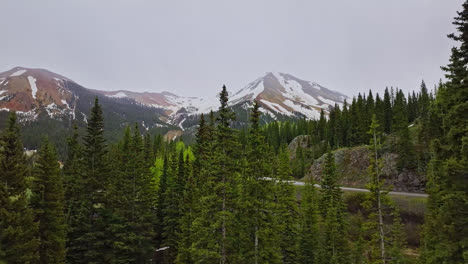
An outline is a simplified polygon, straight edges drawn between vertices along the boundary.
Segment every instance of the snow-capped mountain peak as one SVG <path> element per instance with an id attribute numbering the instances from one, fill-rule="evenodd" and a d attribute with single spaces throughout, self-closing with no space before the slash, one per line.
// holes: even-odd
<path id="1" fill-rule="evenodd" d="M 230 96 L 230 104 L 235 105 L 247 102 L 258 101 L 263 107 L 263 111 L 275 117 L 276 115 L 293 116 L 301 115 L 311 119 L 318 118 L 322 109 L 327 113 L 330 108 L 336 104 L 341 105 L 347 96 L 338 92 L 330 90 L 317 83 L 303 80 L 289 74 L 277 72 L 267 72 L 262 76 L 249 84 L 237 92 Z"/>

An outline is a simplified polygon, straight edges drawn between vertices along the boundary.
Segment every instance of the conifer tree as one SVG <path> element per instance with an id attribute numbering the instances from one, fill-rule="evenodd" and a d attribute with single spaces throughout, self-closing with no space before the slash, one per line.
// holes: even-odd
<path id="1" fill-rule="evenodd" d="M 428 209 L 425 221 L 422 258 L 424 263 L 466 263 L 468 259 L 468 252 L 467 248 L 468 242 L 468 179 L 467 175 L 468 167 L 468 115 L 468 85 L 467 81 L 468 47 L 468 1 L 464 1 L 462 9 L 453 23 L 457 28 L 458 33 L 450 34 L 450 38 L 460 43 L 459 47 L 453 47 L 449 64 L 445 67 L 447 82 L 444 89 L 438 91 L 436 101 L 441 108 L 442 124 L 442 136 L 432 141 L 432 157 L 428 167 L 428 179 L 427 190 L 429 194 Z"/>
<path id="2" fill-rule="evenodd" d="M 38 236 L 40 241 L 39 252 L 39 263 L 65 263 L 65 257 L 66 228 L 64 210 L 64 196 L 63 183 L 55 149 L 46 137 L 41 147 L 38 152 L 38 158 L 37 163 L 34 168 L 34 201 L 33 205 L 35 210 L 35 218 L 39 225 L 39 232 Z"/>
<path id="3" fill-rule="evenodd" d="M 164 240 L 162 245 L 169 248 L 169 252 L 168 256 L 170 261 L 174 261 L 176 257 L 178 249 L 178 243 L 180 231 L 181 210 L 180 207 L 183 200 L 183 196 L 185 184 L 185 168 L 183 156 L 183 149 L 178 154 L 178 159 L 176 155 L 170 158 L 170 163 L 168 168 L 167 177 L 166 189 L 163 207 L 164 218 L 163 221 L 164 228 L 163 232 Z"/>
<path id="4" fill-rule="evenodd" d="M 109 261 L 112 257 L 112 253 L 110 243 L 105 234 L 105 230 L 108 224 L 109 208 L 106 208 L 105 200 L 108 171 L 106 156 L 107 152 L 104 136 L 104 122 L 102 114 L 102 109 L 96 96 L 88 122 L 86 132 L 84 139 L 84 185 L 87 187 L 83 189 L 83 201 L 85 209 L 86 218 L 79 224 L 83 226 L 81 236 L 77 240 L 84 244 L 86 249 L 82 253 L 82 255 L 79 261 L 85 263 L 100 263 Z"/>
<path id="5" fill-rule="evenodd" d="M 66 206 L 65 210 L 67 230 L 67 238 L 66 246 L 67 250 L 66 255 L 66 259 L 67 263 L 80 263 L 82 259 L 82 255 L 85 250 L 87 250 L 87 245 L 79 239 L 85 231 L 86 233 L 88 214 L 88 209 L 86 206 L 86 197 L 84 197 L 85 189 L 86 188 L 83 177 L 84 169 L 83 149 L 79 142 L 78 127 L 74 125 L 73 135 L 67 139 L 68 147 L 68 152 L 66 161 L 63 168 L 63 175 L 65 190 L 65 196 Z"/>
<path id="6" fill-rule="evenodd" d="M 161 134 L 157 134 L 154 136 L 153 145 L 153 154 L 156 156 L 162 156 L 163 154 L 163 144 L 164 146 L 163 138 Z"/>
<path id="7" fill-rule="evenodd" d="M 194 263 L 194 249 L 193 245 L 196 239 L 197 239 L 194 235 L 192 223 L 195 219 L 198 208 L 197 207 L 197 201 L 198 197 L 197 192 L 197 187 L 195 178 L 194 178 L 192 166 L 190 159 L 187 156 L 185 159 L 185 176 L 186 180 L 183 192 L 183 199 L 181 203 L 181 216 L 179 224 L 180 226 L 180 230 L 177 256 L 176 263 L 180 263 L 189 264 Z"/>
<path id="8" fill-rule="evenodd" d="M 233 211 L 235 208 L 235 196 L 234 189 L 236 182 L 236 174 L 238 167 L 236 163 L 238 155 L 238 143 L 236 139 L 235 133 L 231 126 L 232 121 L 235 120 L 235 114 L 228 107 L 228 92 L 224 85 L 220 94 L 220 101 L 221 105 L 218 111 L 220 116 L 217 119 L 217 129 L 216 138 L 214 144 L 214 164 L 215 182 L 214 191 L 217 195 L 217 203 L 220 209 L 216 212 L 213 219 L 217 226 L 218 231 L 214 234 L 215 238 L 219 243 L 220 264 L 228 263 L 231 256 L 230 252 L 234 242 L 233 233 Z"/>
<path id="9" fill-rule="evenodd" d="M 298 262 L 306 264 L 312 264 L 319 263 L 320 247 L 321 242 L 319 216 L 317 194 L 312 182 L 306 182 L 300 207 L 300 229 L 298 241 L 299 245 L 299 253 Z"/>
<path id="10" fill-rule="evenodd" d="M 381 170 L 381 162 L 378 158 L 379 143 L 378 132 L 379 124 L 377 123 L 377 119 L 374 114 L 372 117 L 369 133 L 372 137 L 370 147 L 371 150 L 370 163 L 368 170 L 371 180 L 367 187 L 371 193 L 367 207 L 371 209 L 371 218 L 376 218 L 377 220 L 372 219 L 371 225 L 377 230 L 378 235 L 374 235 L 374 240 L 370 243 L 374 243 L 371 248 L 374 247 L 378 247 L 374 244 L 378 244 L 379 251 L 378 258 L 380 263 L 386 263 L 387 258 L 385 233 L 384 228 L 384 215 L 383 208 L 384 199 L 382 196 L 386 195 L 383 189 L 383 182 L 380 178 Z"/>
<path id="11" fill-rule="evenodd" d="M 155 226 L 154 228 L 156 235 L 154 240 L 156 248 L 161 248 L 165 239 L 164 232 L 163 234 L 165 228 L 164 224 L 164 220 L 166 216 L 164 207 L 166 204 L 166 196 L 165 196 L 167 189 L 168 180 L 169 166 L 170 160 L 165 154 L 163 164 L 163 168 L 160 180 L 159 181 L 159 187 L 156 195 L 157 199 L 156 203 L 157 203 L 156 213 Z"/>
<path id="12" fill-rule="evenodd" d="M 384 133 L 388 134 L 391 132 L 392 126 L 392 115 L 393 117 L 392 110 L 392 101 L 391 96 L 387 87 L 385 90 L 383 102 L 383 110 L 384 108 L 383 117 L 383 129 Z"/>
<path id="13" fill-rule="evenodd" d="M 282 256 L 282 263 L 298 263 L 298 241 L 297 239 L 299 235 L 298 224 L 299 214 L 295 194 L 295 189 L 292 182 L 291 172 L 289 166 L 289 154 L 285 145 L 283 145 L 278 155 L 276 175 L 277 180 L 276 189 L 276 198 L 278 219 L 280 236 L 280 244 Z"/>
<path id="14" fill-rule="evenodd" d="M 268 155 L 268 150 L 261 132 L 259 123 L 261 114 L 258 103 L 255 103 L 251 114 L 251 124 L 248 136 L 248 143 L 246 147 L 246 151 L 245 168 L 241 182 L 238 210 L 238 214 L 237 218 L 242 226 L 239 236 L 245 238 L 242 242 L 240 256 L 243 261 L 251 263 L 278 263 L 280 259 L 278 242 L 277 222 L 275 218 L 274 189 L 274 181 L 270 180 L 273 179 L 270 155 Z"/>
<path id="15" fill-rule="evenodd" d="M 137 123 L 135 126 L 130 147 L 130 159 L 129 168 L 132 170 L 129 175 L 132 181 L 132 189 L 130 199 L 132 203 L 131 206 L 131 214 L 129 219 L 127 220 L 134 235 L 132 243 L 132 251 L 134 252 L 132 258 L 135 263 L 141 263 L 149 258 L 153 248 L 151 241 L 154 235 L 153 228 L 154 220 L 155 220 L 152 214 L 152 204 L 153 198 L 151 194 L 151 187 L 150 183 L 151 179 L 148 159 L 145 163 L 145 156 L 149 154 L 145 150 L 142 136 L 140 132 Z M 150 144 L 147 144 L 148 149 Z"/>
<path id="16" fill-rule="evenodd" d="M 347 102 L 346 99 L 343 104 L 342 117 L 340 122 L 341 130 L 341 141 L 343 146 L 346 147 L 350 146 L 349 138 L 350 130 L 350 115 Z"/>
<path id="17" fill-rule="evenodd" d="M 214 142 L 216 134 L 215 127 L 215 117 L 212 110 L 209 115 L 209 122 L 205 121 L 204 116 L 200 121 L 197 136 L 195 151 L 197 158 L 194 163 L 194 172 L 199 191 L 198 198 L 198 211 L 192 224 L 193 234 L 197 239 L 193 245 L 194 250 L 193 254 L 195 262 L 202 263 L 218 263 L 220 259 L 219 250 L 219 240 L 213 239 L 213 233 L 217 234 L 216 238 L 220 238 L 217 227 L 217 223 L 212 220 L 218 209 L 218 195 L 213 191 L 216 183 L 214 157 Z"/>
<path id="18" fill-rule="evenodd" d="M 429 95 L 428 90 L 424 81 L 424 79 L 421 83 L 420 90 L 417 107 L 418 113 L 422 116 L 423 116 L 427 115 L 429 110 L 430 104 L 430 99 Z"/>
<path id="19" fill-rule="evenodd" d="M 389 254 L 389 259 L 388 263 L 393 264 L 401 264 L 408 263 L 407 257 L 403 254 L 403 250 L 407 247 L 406 239 L 406 235 L 404 231 L 404 226 L 401 222 L 401 218 L 398 209 L 393 209 L 393 221 L 391 229 L 390 237 Z"/>
<path id="20" fill-rule="evenodd" d="M 26 162 L 20 137 L 20 132 L 16 115 L 13 111 L 9 116 L 6 127 L 1 136 L 0 141 L 0 183 L 2 187 L 0 190 L 0 248 L 3 251 L 0 259 L 7 263 L 35 263 L 39 261 L 39 256 L 38 252 L 39 240 L 37 239 L 38 231 L 38 226 L 34 219 L 34 213 L 30 206 L 31 190 L 26 180 L 27 172 Z"/>
<path id="21" fill-rule="evenodd" d="M 147 132 L 144 136 L 144 147 L 143 145 L 145 168 L 149 168 L 153 165 L 155 158 L 152 146 L 153 145 L 151 139 L 150 135 Z M 148 173 L 147 169 L 146 172 Z"/>
<path id="22" fill-rule="evenodd" d="M 379 129 L 381 131 L 379 132 L 384 132 L 384 128 L 383 125 L 385 121 L 384 116 L 384 103 L 379 94 L 377 92 L 376 96 L 375 107 L 375 114 L 380 125 L 381 124 L 382 124 Z"/>
<path id="23" fill-rule="evenodd" d="M 325 140 L 327 136 L 326 125 L 326 121 L 327 123 L 325 116 L 323 109 L 322 109 L 320 113 L 320 117 L 317 128 L 317 133 L 320 141 L 321 140 Z"/>
<path id="24" fill-rule="evenodd" d="M 398 138 L 396 149 L 398 156 L 397 166 L 400 171 L 405 168 L 411 169 L 415 168 L 416 163 L 414 149 L 411 137 L 409 132 L 408 123 L 407 106 L 406 100 L 402 91 L 398 90 L 397 92 L 393 109 L 394 115 L 392 125 L 392 131 L 397 132 Z"/>
<path id="25" fill-rule="evenodd" d="M 344 205 L 342 199 L 342 192 L 337 184 L 338 176 L 336 172 L 336 167 L 333 154 L 329 151 L 326 157 L 323 175 L 323 179 L 321 183 L 321 191 L 322 197 L 320 203 L 320 210 L 323 220 L 322 230 L 323 234 L 320 253 L 320 263 L 350 263 L 350 256 L 349 247 L 347 239 L 347 230 L 344 209 Z"/>
<path id="26" fill-rule="evenodd" d="M 305 176 L 306 168 L 304 152 L 303 148 L 300 146 L 299 145 L 296 149 L 296 154 L 295 158 L 292 163 L 293 170 L 293 174 L 295 178 L 300 179 L 304 177 Z"/>

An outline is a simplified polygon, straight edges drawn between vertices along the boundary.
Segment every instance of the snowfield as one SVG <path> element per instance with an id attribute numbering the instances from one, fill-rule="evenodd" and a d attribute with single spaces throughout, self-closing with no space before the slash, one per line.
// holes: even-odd
<path id="1" fill-rule="evenodd" d="M 10 77 L 19 76 L 25 73 L 26 71 L 25 69 L 21 69 L 17 71 L 11 74 L 10 73 Z"/>
<path id="2" fill-rule="evenodd" d="M 36 84 L 36 79 L 34 77 L 30 76 L 28 76 L 28 80 L 32 91 L 32 96 L 35 100 L 36 99 L 36 95 L 38 90 Z"/>

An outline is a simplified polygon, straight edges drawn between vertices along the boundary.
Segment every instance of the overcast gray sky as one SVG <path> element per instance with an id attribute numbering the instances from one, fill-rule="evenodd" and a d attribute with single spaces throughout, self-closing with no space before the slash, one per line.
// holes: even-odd
<path id="1" fill-rule="evenodd" d="M 417 89 L 422 78 L 431 86 L 444 76 L 439 66 L 447 64 L 452 43 L 445 35 L 454 31 L 452 21 L 463 0 L 363 0 L 349 1 L 287 0 L 179 1 L 105 0 L 48 1 L 0 0 L 0 72 L 16 66 L 43 68 L 62 74 L 89 88 L 108 90 L 124 89 L 138 91 L 171 91 L 180 95 L 195 96 L 212 96 L 219 91 L 222 84 L 226 84 L 231 91 L 238 90 L 267 71 L 277 71 L 289 73 L 303 79 L 317 82 L 329 88 L 351 95 L 370 90 L 381 91 L 387 86 L 397 86 L 406 91 Z"/>

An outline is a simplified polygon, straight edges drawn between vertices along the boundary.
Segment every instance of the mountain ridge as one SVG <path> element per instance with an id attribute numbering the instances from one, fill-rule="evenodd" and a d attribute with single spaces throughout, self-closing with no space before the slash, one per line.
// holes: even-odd
<path id="1" fill-rule="evenodd" d="M 68 119 L 75 120 L 81 114 L 77 112 L 76 105 L 80 97 L 68 87 L 73 84 L 83 87 L 76 82 L 62 75 L 47 70 L 22 67 L 15 67 L 7 71 L 0 73 L 0 111 L 16 111 L 20 117 L 20 121 L 36 121 L 41 114 L 57 120 Z M 276 72 L 266 72 L 266 73 L 230 95 L 229 106 L 234 107 L 241 107 L 247 110 L 252 107 L 254 100 L 262 106 L 262 112 L 276 120 L 278 116 L 293 117 L 304 117 L 310 119 L 319 118 L 321 110 L 327 115 L 330 108 L 336 104 L 341 105 L 347 96 L 339 92 L 328 89 L 315 82 L 307 81 L 286 73 Z M 180 127 L 184 129 L 183 123 L 188 117 L 216 110 L 219 102 L 205 98 L 180 96 L 168 91 L 156 92 L 138 92 L 126 90 L 107 91 L 82 87 L 92 93 L 120 101 L 127 101 L 146 107 L 158 109 L 159 113 L 158 119 L 163 123 Z M 82 111 L 83 120 L 86 119 Z"/>

